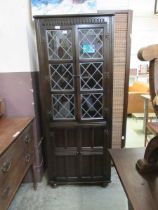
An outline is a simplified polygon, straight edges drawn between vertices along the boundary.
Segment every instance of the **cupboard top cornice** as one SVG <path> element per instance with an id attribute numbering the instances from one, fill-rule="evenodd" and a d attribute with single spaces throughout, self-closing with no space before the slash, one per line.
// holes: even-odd
<path id="1" fill-rule="evenodd" d="M 89 16 L 87 17 L 103 16 L 112 16 L 116 14 L 122 14 L 131 12 L 131 10 L 109 10 L 105 11 L 100 11 L 96 13 L 91 13 L 87 14 L 89 13 L 83 14 L 69 14 L 53 15 L 36 15 L 32 17 L 35 19 L 40 19 L 55 18 L 71 17 L 85 17 Z"/>

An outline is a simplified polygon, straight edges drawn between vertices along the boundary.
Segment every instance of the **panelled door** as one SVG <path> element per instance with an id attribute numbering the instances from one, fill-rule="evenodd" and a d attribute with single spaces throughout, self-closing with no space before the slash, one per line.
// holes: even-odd
<path id="1" fill-rule="evenodd" d="M 103 181 L 109 179 L 108 161 L 109 163 L 108 158 L 107 149 L 109 146 L 109 139 L 105 130 L 105 125 L 99 125 L 101 126 L 96 125 L 82 126 L 67 128 L 63 127 L 57 127 L 53 129 L 50 133 L 51 138 L 50 149 L 51 153 L 50 170 L 49 175 L 51 180 L 58 181 L 69 181 L 67 182 L 76 181 Z"/>
<path id="2" fill-rule="evenodd" d="M 87 181 L 101 181 L 108 180 L 109 178 L 108 164 L 108 158 L 107 149 L 109 145 L 108 144 L 108 137 L 106 134 L 105 130 L 105 126 L 90 126 L 86 128 L 80 128 L 80 139 L 79 144 L 80 142 L 79 157 L 79 164 L 80 174 L 79 174 L 81 179 Z"/>
<path id="3" fill-rule="evenodd" d="M 109 51 L 105 34 L 108 32 L 105 24 L 104 26 L 93 24 L 95 25 L 78 25 L 76 29 L 77 33 L 76 37 L 77 47 L 76 51 L 77 57 L 77 68 L 78 78 L 77 82 L 78 98 L 78 103 L 80 112 L 78 114 L 78 118 L 82 121 L 86 122 L 87 121 L 99 122 L 106 119 L 104 109 L 106 105 L 108 84 L 106 82 L 106 56 L 108 49 Z M 108 177 L 106 167 L 107 151 L 108 141 L 108 137 L 104 131 L 106 128 L 106 126 L 92 126 L 80 127 L 79 154 L 79 160 L 80 178 L 86 181 L 87 180 L 95 181 L 104 180 Z"/>

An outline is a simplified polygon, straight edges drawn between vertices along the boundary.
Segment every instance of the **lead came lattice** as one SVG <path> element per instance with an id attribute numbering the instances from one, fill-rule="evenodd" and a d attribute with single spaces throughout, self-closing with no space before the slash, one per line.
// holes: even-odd
<path id="1" fill-rule="evenodd" d="M 103 64 L 102 62 L 99 62 L 95 63 L 81 63 L 80 66 L 81 82 L 80 81 L 81 89 L 83 90 L 88 89 L 97 90 L 101 90 L 103 89 L 102 86 L 103 73 L 102 75 L 103 68 Z"/>
<path id="2" fill-rule="evenodd" d="M 101 28 L 94 28 L 89 29 L 79 29 L 79 38 L 80 54 L 80 58 L 84 59 L 87 58 L 103 58 L 103 29 Z"/>
<path id="3" fill-rule="evenodd" d="M 70 30 L 47 30 L 46 32 L 47 40 L 47 44 L 48 54 L 49 60 L 63 60 L 61 59 L 71 60 L 72 58 L 72 31 Z"/>
<path id="4" fill-rule="evenodd" d="M 95 93 L 97 94 L 93 93 L 95 94 L 81 94 L 81 101 L 82 99 L 81 108 L 81 116 L 82 120 L 84 117 L 84 119 L 89 118 L 97 118 L 102 119 L 103 117 L 102 111 L 103 107 L 103 96 L 102 92 L 101 94 Z"/>
<path id="5" fill-rule="evenodd" d="M 74 119 L 74 94 L 55 94 L 52 96 L 53 106 L 53 118 L 56 119 Z"/>
<path id="6" fill-rule="evenodd" d="M 73 75 L 74 75 L 73 70 L 73 64 L 69 63 L 65 64 L 59 64 L 49 65 L 49 69 L 50 81 L 51 90 L 74 90 L 73 84 L 74 86 Z"/>

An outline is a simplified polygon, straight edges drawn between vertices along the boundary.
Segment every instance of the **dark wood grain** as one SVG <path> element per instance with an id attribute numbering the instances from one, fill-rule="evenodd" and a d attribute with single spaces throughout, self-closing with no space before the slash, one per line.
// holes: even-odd
<path id="1" fill-rule="evenodd" d="M 149 69 L 149 77 L 150 91 L 151 101 L 156 115 L 158 118 L 158 95 L 157 97 L 158 91 L 158 44 L 153 44 L 155 45 L 150 45 L 146 47 L 142 48 L 138 51 L 138 58 L 143 61 L 148 61 L 150 62 Z M 150 140 L 147 146 L 145 151 L 144 158 L 138 160 L 136 165 L 139 172 L 144 174 L 149 173 L 153 174 L 152 173 L 156 170 L 157 172 L 158 164 L 157 166 L 158 158 L 158 139 L 156 127 L 154 124 L 148 124 L 147 126 L 147 119 L 146 119 L 145 132 L 145 145 L 147 142 L 147 129 L 151 130 L 153 134 L 155 134 L 155 136 L 151 139 Z M 148 113 L 147 111 L 146 117 L 147 118 L 148 117 Z"/>
<path id="2" fill-rule="evenodd" d="M 17 137 L 24 129 L 33 119 L 32 117 L 26 117 L 22 118 L 13 118 L 9 119 L 5 118 L 0 119 L 0 156 L 9 146 L 10 145 L 15 141 Z"/>
<path id="3" fill-rule="evenodd" d="M 115 149 L 109 150 L 111 156 L 122 184 L 130 204 L 130 209 L 137 210 L 157 210 L 158 208 L 158 173 L 153 173 L 149 175 L 143 175 L 143 176 L 139 174 L 135 167 L 137 160 L 143 158 L 145 149 L 143 148 L 135 148 L 133 149 Z"/>
<path id="4" fill-rule="evenodd" d="M 45 148 L 47 161 L 48 177 L 48 182 L 52 184 L 56 182 L 60 183 L 79 182 L 110 182 L 110 161 L 107 149 L 111 145 L 112 109 L 112 19 L 111 15 L 88 15 L 87 15 L 63 16 L 35 17 L 38 51 L 40 68 L 39 77 L 40 100 L 42 113 L 43 125 L 45 136 Z M 72 45 L 72 58 L 68 60 L 64 59 L 51 59 L 48 54 L 49 54 L 46 35 L 46 30 L 57 30 L 55 26 L 59 26 L 60 30 L 70 30 L 72 35 L 71 43 Z M 96 29 L 102 29 L 102 35 L 100 35 L 103 42 L 102 56 L 99 58 L 88 58 L 84 59 L 80 56 L 79 47 L 80 49 L 79 32 L 84 29 Z M 64 65 L 67 62 L 73 65 L 73 76 L 74 84 L 72 89 L 59 88 L 59 91 L 50 87 L 51 82 L 54 78 L 53 73 L 50 77 L 49 70 L 50 72 L 49 65 Z M 101 88 L 81 88 L 81 64 L 86 63 L 90 64 L 101 61 L 102 65 L 101 69 L 102 75 Z M 103 102 L 102 116 L 97 118 L 93 117 L 85 119 L 82 119 L 81 99 L 83 94 L 93 94 L 95 93 L 103 94 L 102 104 Z M 74 119 L 57 119 L 54 114 L 56 108 L 52 99 L 56 94 L 74 94 Z M 63 77 L 60 74 L 60 79 Z"/>
<path id="5" fill-rule="evenodd" d="M 0 204 L 3 210 L 7 209 L 13 198 L 23 179 L 23 178 L 28 170 L 30 166 L 31 163 L 32 165 L 33 158 L 33 154 L 31 153 L 27 153 L 25 152 L 20 158 L 16 163 L 16 167 L 11 171 L 4 181 L 0 183 L 0 187 L 1 191 L 0 196 Z M 27 155 L 31 155 L 31 158 L 27 162 L 26 159 Z M 9 189 L 8 194 L 3 193 L 5 192 L 8 187 Z"/>
<path id="6" fill-rule="evenodd" d="M 10 204 L 12 200 L 26 173 L 30 167 L 32 168 L 34 185 L 34 189 L 36 189 L 35 169 L 33 168 L 34 156 L 34 149 L 33 124 L 32 126 L 33 118 L 31 117 L 26 117 L 24 118 L 17 118 L 7 119 L 5 118 L 0 120 L 0 177 L 0 209 L 6 210 Z"/>

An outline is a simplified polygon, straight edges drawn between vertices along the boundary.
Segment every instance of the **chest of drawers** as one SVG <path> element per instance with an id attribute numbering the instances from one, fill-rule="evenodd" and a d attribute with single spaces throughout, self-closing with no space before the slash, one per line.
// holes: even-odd
<path id="1" fill-rule="evenodd" d="M 27 117 L 23 118 L 19 118 L 7 119 L 4 118 L 0 120 L 0 210 L 6 210 L 11 202 L 26 173 L 31 166 L 33 174 L 34 189 L 36 187 L 35 176 L 35 172 L 33 167 L 34 153 L 33 130 L 32 122 L 33 124 L 33 118 Z"/>

